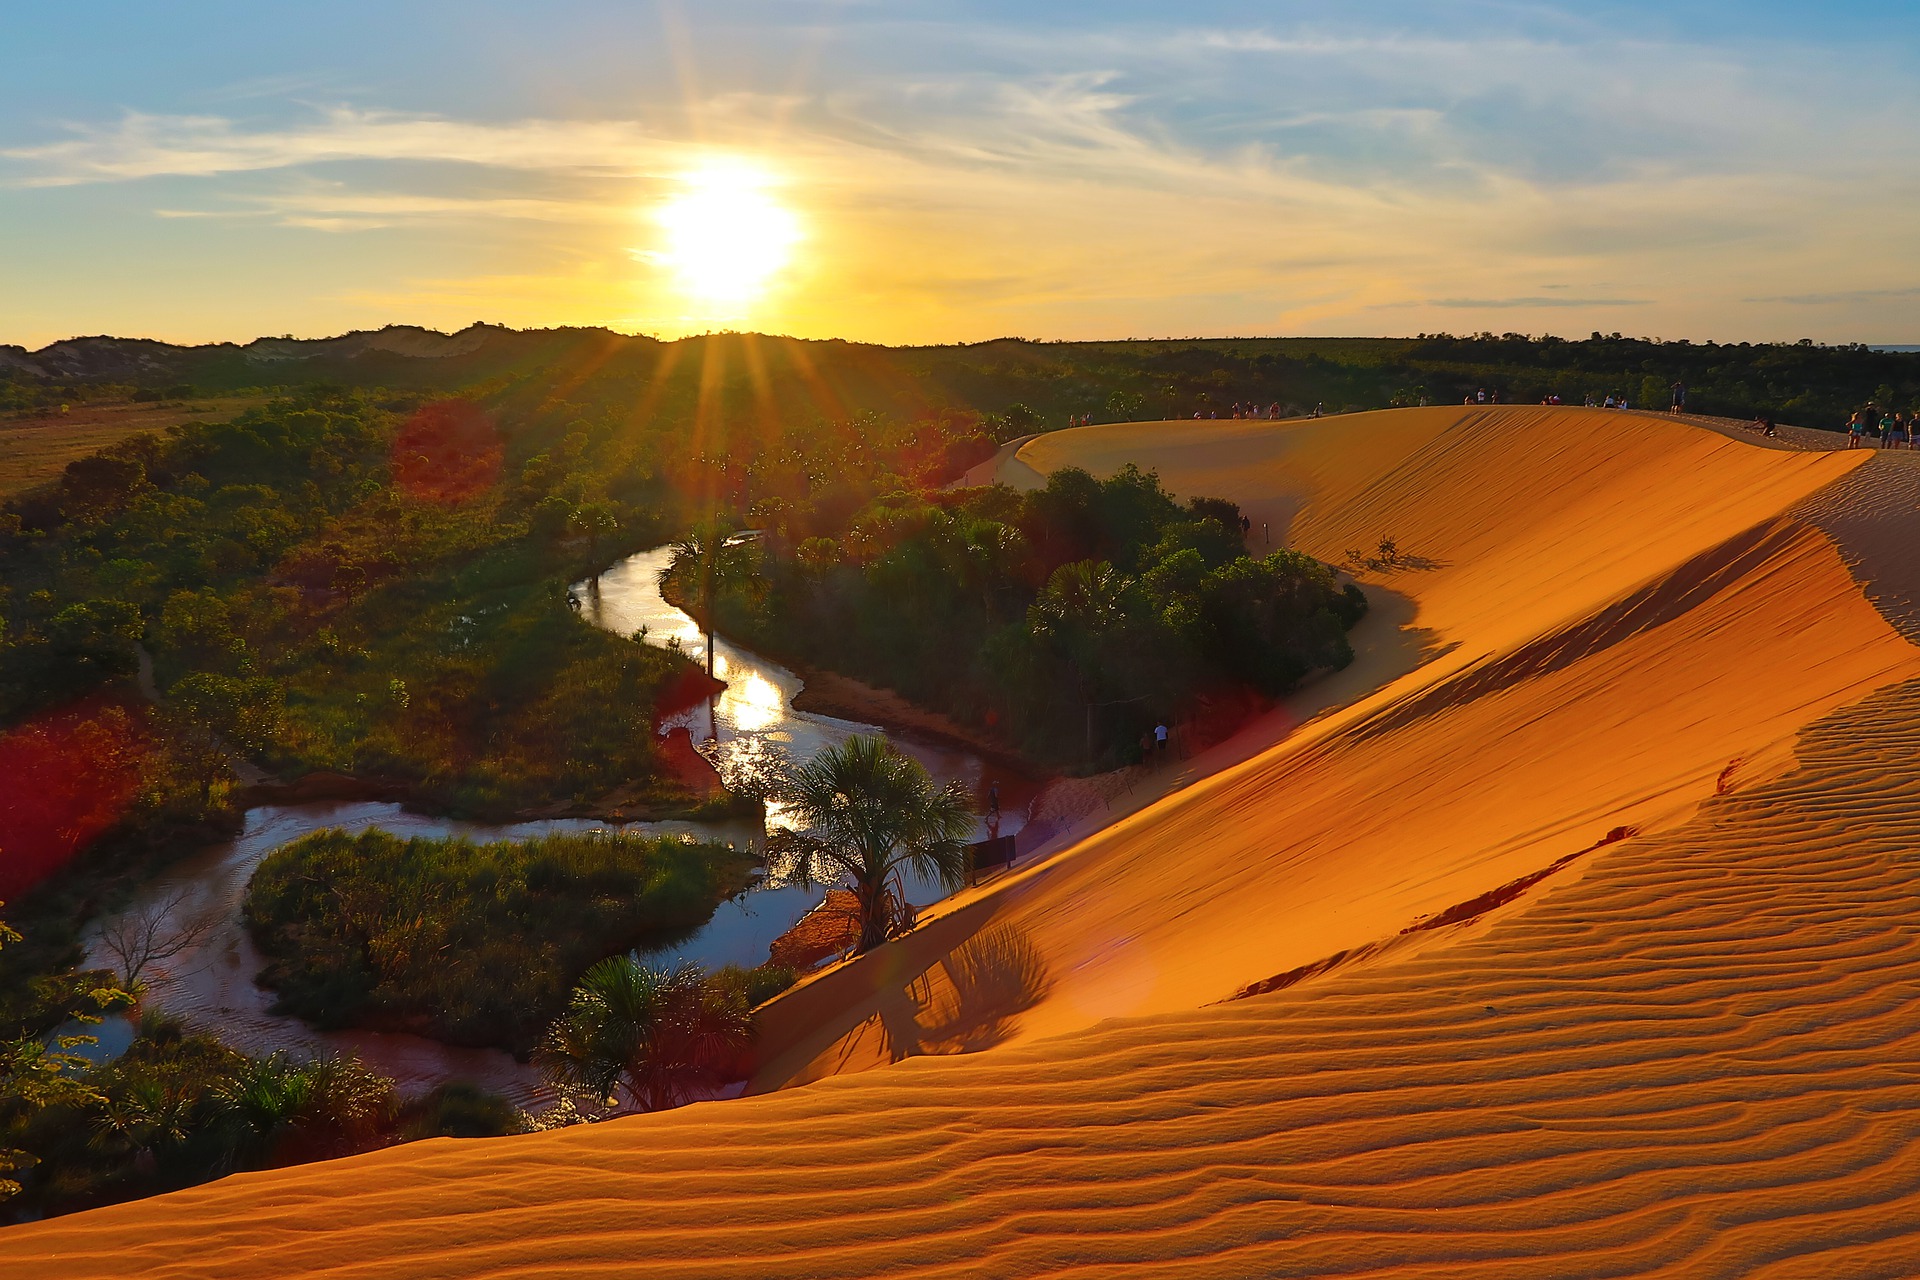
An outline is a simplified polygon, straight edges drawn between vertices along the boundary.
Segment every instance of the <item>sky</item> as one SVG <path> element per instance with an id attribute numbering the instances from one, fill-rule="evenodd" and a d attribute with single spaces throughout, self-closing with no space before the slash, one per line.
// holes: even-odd
<path id="1" fill-rule="evenodd" d="M 0 54 L 0 340 L 28 347 L 95 332 L 196 343 L 410 324 L 600 325 L 667 336 L 725 328 L 898 343 L 1040 338 L 1612 331 L 1692 340 L 1920 343 L 1920 5 L 1878 0 L 1593 0 L 1589 3 L 1220 3 L 733 0 L 663 3 L 370 0 L 45 4 L 6 0 Z"/>

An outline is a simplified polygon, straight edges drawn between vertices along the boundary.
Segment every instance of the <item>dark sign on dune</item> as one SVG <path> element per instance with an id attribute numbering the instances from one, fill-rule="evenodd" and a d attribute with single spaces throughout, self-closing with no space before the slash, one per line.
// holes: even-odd
<path id="1" fill-rule="evenodd" d="M 968 845 L 971 872 L 975 875 L 985 871 L 1011 867 L 1016 857 L 1016 836 L 1010 835 L 991 838 Z"/>

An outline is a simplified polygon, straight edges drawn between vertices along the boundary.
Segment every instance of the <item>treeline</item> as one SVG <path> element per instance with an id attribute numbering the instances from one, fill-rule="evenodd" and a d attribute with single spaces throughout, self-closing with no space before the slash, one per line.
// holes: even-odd
<path id="1" fill-rule="evenodd" d="M 1343 667 L 1353 656 L 1345 634 L 1366 608 L 1364 596 L 1311 557 L 1287 550 L 1249 557 L 1240 510 L 1225 500 L 1199 498 L 1180 504 L 1150 475 L 1129 467 L 1103 481 L 1072 467 L 1053 473 L 1045 487 L 1023 495 L 1004 487 L 889 495 L 864 507 L 840 531 L 770 548 L 760 575 L 735 584 L 718 598 L 719 624 L 754 645 L 886 686 L 966 723 L 997 731 L 1034 759 L 1078 771 L 1137 760 L 1145 733 L 1157 723 L 1191 718 L 1205 705 L 1278 697 L 1316 670 Z"/>
<path id="2" fill-rule="evenodd" d="M 186 348 L 103 339 L 69 344 L 58 373 L 33 378 L 26 352 L 17 368 L 0 372 L 0 403 L 39 404 L 113 394 L 164 395 L 189 384 L 205 392 L 257 387 L 267 372 L 291 380 L 405 388 L 420 396 L 459 393 L 530 412 L 567 406 L 618 419 L 623 432 L 667 431 L 735 474 L 763 450 L 871 415 L 905 426 L 961 414 L 990 438 L 1061 426 L 1071 417 L 1097 420 L 1186 418 L 1243 403 L 1335 411 L 1453 402 L 1485 388 L 1509 403 L 1612 395 L 1659 408 L 1672 381 L 1686 381 L 1703 412 L 1748 418 L 1765 411 L 1794 424 L 1835 429 L 1865 401 L 1907 410 L 1920 400 L 1920 353 L 1876 351 L 1861 345 L 1665 341 L 1597 333 L 1578 340 L 1513 333 L 1382 338 L 1274 338 L 1064 343 L 1009 339 L 958 346 L 903 348 L 726 334 L 664 342 L 592 329 L 517 331 L 482 326 L 451 340 L 412 331 L 384 349 L 373 334 L 339 342 L 278 342 L 264 365 L 238 347 Z"/>

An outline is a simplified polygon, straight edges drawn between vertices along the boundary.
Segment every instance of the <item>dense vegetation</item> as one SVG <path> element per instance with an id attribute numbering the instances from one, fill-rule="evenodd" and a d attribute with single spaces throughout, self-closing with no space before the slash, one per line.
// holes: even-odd
<path id="1" fill-rule="evenodd" d="M 521 841 L 478 844 L 465 839 L 401 838 L 375 829 L 355 834 L 332 830 L 309 835 L 268 855 L 251 881 L 245 905 L 246 919 L 268 964 L 260 980 L 280 994 L 277 1007 L 325 1028 L 360 1026 L 413 1031 L 452 1043 L 529 1052 L 566 1003 L 568 991 L 590 965 L 615 952 L 663 945 L 707 922 L 717 904 L 748 886 L 758 860 L 723 845 L 611 832 L 557 834 Z"/>
<path id="2" fill-rule="evenodd" d="M 177 741 L 202 765 L 202 789 L 226 771 L 215 738 L 291 773 L 330 770 L 390 777 L 451 806 L 483 811 L 596 794 L 655 773 L 650 716 L 656 692 L 683 662 L 580 624 L 565 608 L 564 581 L 609 547 L 613 531 L 647 539 L 653 517 L 607 495 L 616 482 L 589 468 L 529 464 L 515 483 L 499 482 L 503 446 L 484 413 L 466 401 L 417 406 L 358 393 L 322 390 L 287 397 L 233 419 L 136 439 L 70 467 L 59 486 L 18 503 L 5 572 L 7 627 L 0 655 L 0 714 L 71 698 L 135 668 L 137 643 L 150 644 Z"/>
<path id="3" fill-rule="evenodd" d="M 392 1084 L 351 1060 L 247 1056 L 150 1008 L 133 1013 L 126 1050 L 110 1060 L 91 1045 L 102 1016 L 127 1009 L 139 988 L 104 970 L 50 974 L 16 985 L 0 984 L 0 1220 L 56 1213 L 181 1187 L 233 1172 L 338 1155 L 425 1136 L 481 1136 L 515 1131 L 526 1124 L 520 1113 L 502 1100 L 469 1085 L 451 1084 L 410 1102 L 396 1098 Z M 0 947 L 13 951 L 20 936 L 0 923 Z"/>
<path id="4" fill-rule="evenodd" d="M 1044 488 L 1022 495 L 1002 487 L 886 496 L 861 510 L 837 536 L 815 536 L 789 548 L 773 543 L 759 578 L 720 595 L 720 625 L 746 634 L 752 643 L 892 687 L 967 724 L 994 727 L 1035 758 L 1082 769 L 1135 759 L 1142 733 L 1157 722 L 1190 716 L 1202 701 L 1279 696 L 1315 670 L 1345 666 L 1353 654 L 1344 634 L 1366 608 L 1364 596 L 1314 559 L 1288 550 L 1250 558 L 1237 506 L 1214 498 L 1176 502 L 1153 476 L 1129 467 L 1103 481 L 1071 467 L 1055 473 Z"/>

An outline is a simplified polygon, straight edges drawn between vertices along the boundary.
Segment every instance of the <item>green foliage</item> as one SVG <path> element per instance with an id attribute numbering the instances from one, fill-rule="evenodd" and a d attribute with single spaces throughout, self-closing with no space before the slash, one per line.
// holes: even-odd
<path id="1" fill-rule="evenodd" d="M 755 859 L 721 845 L 607 832 L 551 835 L 524 841 L 477 844 L 464 839 L 405 839 L 373 829 L 359 834 L 321 831 L 277 850 L 263 861 L 247 892 L 245 916 L 268 963 L 260 981 L 279 992 L 279 1007 L 327 1029 L 356 1025 L 417 1031 L 452 1043 L 529 1050 L 566 1000 L 569 987 L 590 964 L 616 951 L 662 945 L 705 924 L 719 902 L 747 887 Z"/>
<path id="2" fill-rule="evenodd" d="M 414 439 L 412 402 L 319 388 L 283 398 L 222 423 L 190 423 L 163 436 L 138 436 L 70 468 L 58 486 L 20 501 L 11 515 L 27 533 L 0 556 L 0 589 L 10 590 L 0 662 L 0 718 L 22 715 L 133 672 L 142 633 L 150 633 L 159 683 L 169 691 L 162 728 L 177 743 L 184 784 L 206 805 L 219 793 L 229 749 L 289 774 L 321 770 L 377 775 L 451 808 L 489 816 L 556 801 L 583 802 L 624 786 L 663 808 L 687 804 L 684 790 L 659 767 L 651 725 L 655 691 L 685 669 L 685 659 L 593 629 L 565 609 L 563 583 L 610 551 L 658 536 L 659 518 L 614 498 L 608 467 L 631 467 L 635 459 L 607 457 L 612 437 L 580 431 L 520 467 L 538 488 L 492 483 L 486 467 L 409 453 L 406 483 L 396 481 L 391 458 L 401 439 Z M 459 400 L 463 422 L 489 432 L 485 414 Z"/>
<path id="3" fill-rule="evenodd" d="M 955 890 L 966 881 L 966 847 L 975 826 L 970 800 L 958 782 L 937 788 L 924 768 L 881 737 L 855 736 L 792 769 L 773 794 L 797 825 L 771 833 L 768 853 L 790 861 L 793 876 L 802 883 L 845 883 L 856 897 L 861 933 L 857 949 L 865 951 L 897 933 L 890 882 L 908 868 Z"/>
<path id="4" fill-rule="evenodd" d="M 650 1112 L 693 1102 L 729 1078 L 751 1041 L 752 1025 L 748 1007 L 739 994 L 690 965 L 661 970 L 626 956 L 614 956 L 586 971 L 536 1053 L 536 1060 L 557 1086 L 598 1106 L 618 1108 L 623 1091 L 631 1104 Z"/>
<path id="5" fill-rule="evenodd" d="M 965 722 L 995 726 L 1033 757 L 1073 768 L 1127 761 L 1145 727 L 1190 711 L 1199 698 L 1284 695 L 1315 670 L 1345 666 L 1352 656 L 1344 634 L 1364 609 L 1364 596 L 1339 587 L 1329 569 L 1308 557 L 1282 551 L 1258 560 L 1247 557 L 1238 506 L 1206 497 L 1180 504 L 1150 475 L 1128 466 L 1104 481 L 1071 467 L 1055 472 L 1045 487 L 1022 496 L 1002 488 L 887 496 L 855 514 L 837 538 L 804 542 L 792 556 L 767 561 L 760 590 L 722 594 L 721 623 L 764 647 L 889 686 Z"/>
<path id="6" fill-rule="evenodd" d="M 526 1131 L 526 1119 L 522 1112 L 506 1099 L 468 1082 L 455 1080 L 438 1085 L 422 1098 L 405 1106 L 402 1111 L 403 1135 L 410 1140 L 434 1137 L 472 1138 L 502 1136 Z"/>
<path id="7" fill-rule="evenodd" d="M 799 977 L 797 971 L 789 966 L 769 962 L 747 970 L 731 964 L 712 974 L 713 981 L 736 993 L 749 1009 L 756 1008 L 793 986 Z"/>
<path id="8" fill-rule="evenodd" d="M 239 1170 L 263 1168 L 364 1151 L 396 1140 L 399 1107 L 390 1082 L 351 1059 L 296 1060 L 282 1054 L 260 1059 L 241 1054 L 162 1015 L 142 1013 L 127 1051 L 106 1064 L 74 1067 L 69 1092 L 16 1115 L 18 1139 L 30 1154 L 18 1209 L 25 1214 L 54 1213 L 185 1186 Z"/>
<path id="9" fill-rule="evenodd" d="M 34 1129 L 45 1115 L 105 1105 L 106 1095 L 86 1074 L 86 1057 L 79 1051 L 96 1041 L 91 1034 L 71 1028 L 98 1024 L 101 1015 L 130 1005 L 131 997 L 102 972 L 38 979 L 23 989 L 10 989 L 0 1001 L 0 1203 L 17 1196 L 23 1189 L 19 1178 L 40 1163 Z M 21 942 L 21 934 L 0 920 L 0 950 Z"/>
<path id="10" fill-rule="evenodd" d="M 285 692 L 279 682 L 263 677 L 242 677 L 198 670 L 183 677 L 167 691 L 161 717 L 172 733 L 178 759 L 200 786 L 203 804 L 209 799 L 214 782 L 228 773 L 228 750 L 258 752 L 271 745 L 280 730 Z"/>

